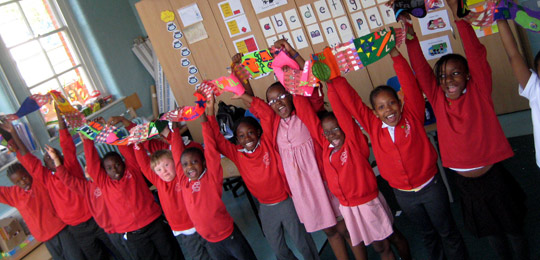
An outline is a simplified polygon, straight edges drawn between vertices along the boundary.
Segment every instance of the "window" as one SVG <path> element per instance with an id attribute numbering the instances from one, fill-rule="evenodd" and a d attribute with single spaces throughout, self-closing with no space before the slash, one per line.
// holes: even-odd
<path id="1" fill-rule="evenodd" d="M 82 60 L 80 51 L 75 44 L 69 28 L 56 2 L 52 0 L 0 0 L 0 37 L 17 68 L 28 89 L 28 95 L 40 93 L 44 94 L 53 89 L 61 92 L 75 105 L 84 105 L 87 100 L 100 94 L 97 88 L 89 75 L 88 68 Z M 48 128 L 53 128 L 52 123 L 56 121 L 56 117 L 52 104 L 42 107 L 41 112 Z M 48 131 L 52 134 L 56 131 Z"/>

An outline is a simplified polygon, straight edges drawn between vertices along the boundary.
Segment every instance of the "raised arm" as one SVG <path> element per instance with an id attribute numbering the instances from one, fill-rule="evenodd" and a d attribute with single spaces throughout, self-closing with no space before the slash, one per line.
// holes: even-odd
<path id="1" fill-rule="evenodd" d="M 216 145 L 218 151 L 222 154 L 230 159 L 234 162 L 236 161 L 238 151 L 237 150 L 237 146 L 226 140 L 219 130 L 220 129 L 216 119 L 215 116 L 212 116 L 208 115 L 208 126 L 212 128 L 214 134 L 214 138 Z"/>
<path id="2" fill-rule="evenodd" d="M 70 169 L 65 166 L 60 159 L 60 157 L 55 150 L 51 147 L 47 145 L 45 148 L 46 151 L 54 162 L 56 167 L 56 171 L 55 175 L 72 191 L 80 195 L 85 196 L 86 185 L 88 185 L 87 180 L 83 177 L 75 176 L 69 173 Z"/>
<path id="3" fill-rule="evenodd" d="M 518 50 L 517 44 L 507 21 L 508 20 L 498 20 L 497 23 L 499 30 L 499 34 L 508 57 L 514 73 L 519 83 L 522 87 L 526 86 L 532 73 L 527 65 L 525 60 Z"/>
<path id="4" fill-rule="evenodd" d="M 253 99 L 251 103 L 250 110 L 256 117 L 260 119 L 260 123 L 263 130 L 263 134 L 266 133 L 270 133 L 274 131 L 273 126 L 274 121 L 277 116 L 273 109 L 265 102 L 261 99 L 257 97 L 253 97 Z"/>
<path id="5" fill-rule="evenodd" d="M 84 178 L 84 173 L 82 168 L 77 158 L 77 153 L 75 144 L 69 131 L 66 127 L 66 124 L 59 112 L 59 109 L 57 109 L 57 115 L 60 127 L 59 132 L 59 139 L 62 150 L 64 157 L 65 167 L 69 169 L 73 175 Z"/>
<path id="6" fill-rule="evenodd" d="M 348 109 L 344 106 L 343 102 L 339 97 L 336 89 L 334 85 L 343 84 L 343 80 L 347 81 L 343 77 L 339 77 L 331 81 L 328 81 L 328 97 L 333 110 L 335 116 L 338 122 L 341 129 L 345 134 L 345 138 L 351 138 L 351 140 L 355 140 L 359 137 L 355 136 L 357 132 L 355 128 L 360 128 L 353 119 L 352 115 Z"/>
<path id="7" fill-rule="evenodd" d="M 242 53 L 238 53 L 231 57 L 232 62 L 231 69 L 235 75 L 240 81 L 245 90 L 245 93 L 251 96 L 254 96 L 254 93 L 252 88 L 248 79 L 244 82 L 242 79 L 242 75 L 239 75 L 239 71 L 235 70 L 234 67 L 237 66 L 241 66 L 243 54 Z"/>
<path id="8" fill-rule="evenodd" d="M 103 187 L 107 180 L 108 176 L 105 170 L 102 168 L 101 159 L 94 145 L 93 141 L 88 139 L 81 135 L 81 138 L 83 138 L 84 153 L 86 158 L 87 168 L 88 173 L 94 181 L 99 187 Z"/>
<path id="9" fill-rule="evenodd" d="M 341 77 L 337 77 L 332 81 L 332 85 L 335 90 L 334 94 L 337 94 L 343 105 L 360 124 L 365 128 L 368 133 L 371 133 L 371 126 L 370 122 L 375 116 L 372 111 L 363 101 L 356 91 L 348 82 L 345 78 Z M 332 103 L 332 108 L 334 105 Z"/>
<path id="10" fill-rule="evenodd" d="M 8 187 L 4 186 L 0 186 L 0 203 L 2 203 L 13 207 L 15 206 L 16 198 L 17 195 L 15 193 L 17 186 L 12 186 Z"/>
<path id="11" fill-rule="evenodd" d="M 150 165 L 150 159 L 147 153 L 147 152 L 146 148 L 145 150 L 142 144 L 137 145 L 139 146 L 133 146 L 135 158 L 142 172 L 145 176 L 152 184 L 156 185 L 156 184 L 159 180 L 159 178 L 152 169 Z"/>
<path id="12" fill-rule="evenodd" d="M 173 154 L 173 159 L 175 163 L 175 169 L 177 170 L 177 174 L 177 175 L 182 173 L 178 171 L 182 170 L 181 160 L 181 156 L 184 150 L 185 150 L 185 146 L 181 135 L 180 127 L 173 127 L 173 132 L 168 135 L 172 136 L 171 146 L 172 156 Z"/>
<path id="13" fill-rule="evenodd" d="M 394 69 L 396 73 L 402 89 L 404 96 L 404 105 L 419 118 L 424 122 L 425 116 L 425 101 L 423 96 L 420 90 L 415 76 L 409 65 L 409 64 L 395 47 L 391 52 L 393 63 Z"/>
<path id="14" fill-rule="evenodd" d="M 314 141 L 318 143 L 322 146 L 326 140 L 323 136 L 323 132 L 320 121 L 315 110 L 310 104 L 310 102 L 307 97 L 296 95 L 293 96 L 293 101 L 297 115 L 308 129 Z"/>
<path id="15" fill-rule="evenodd" d="M 305 61 L 303 57 L 290 45 L 286 39 L 280 39 L 274 43 L 274 47 L 277 48 L 284 49 L 288 53 L 290 57 L 292 57 L 299 66 L 301 68 L 303 68 Z"/>

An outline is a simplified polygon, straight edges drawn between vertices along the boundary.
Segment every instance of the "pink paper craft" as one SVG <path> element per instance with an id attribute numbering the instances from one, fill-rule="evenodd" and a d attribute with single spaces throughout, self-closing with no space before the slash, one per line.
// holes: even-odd
<path id="1" fill-rule="evenodd" d="M 300 68 L 296 61 L 291 58 L 285 51 L 280 51 L 278 55 L 274 57 L 272 64 L 276 78 L 283 84 L 284 84 L 284 73 L 282 69 L 284 66 L 288 66 L 290 69 L 299 70 Z"/>
<path id="2" fill-rule="evenodd" d="M 211 98 L 212 92 L 215 96 L 219 96 L 221 95 L 223 91 L 210 81 L 208 81 L 204 80 L 199 87 L 206 97 L 207 99 Z"/>
<path id="3" fill-rule="evenodd" d="M 31 97 L 37 104 L 40 107 L 47 104 L 51 102 L 52 99 L 50 95 L 48 93 L 43 95 L 41 94 L 35 94 L 31 95 Z"/>
<path id="4" fill-rule="evenodd" d="M 282 83 L 289 93 L 297 95 L 307 96 L 311 96 L 314 90 L 317 85 L 318 80 L 313 75 L 311 72 L 311 61 L 309 60 L 305 62 L 304 68 L 302 71 L 295 69 L 289 69 L 284 72 L 283 77 L 284 75 L 284 80 Z"/>
<path id="5" fill-rule="evenodd" d="M 134 144 L 139 143 L 147 139 L 148 137 L 149 130 L 150 126 L 150 123 L 147 123 L 143 124 L 137 125 L 129 130 L 130 133 L 128 141 L 128 145 L 130 144 Z"/>
<path id="6" fill-rule="evenodd" d="M 337 63 L 341 73 L 344 74 L 348 73 L 349 71 L 362 69 L 364 67 L 360 59 L 356 50 L 353 42 L 351 41 L 345 43 L 337 45 L 332 51 L 336 57 Z"/>
<path id="7" fill-rule="evenodd" d="M 94 140 L 96 141 L 94 142 L 107 143 L 111 143 L 119 139 L 116 135 L 115 132 L 117 129 L 117 127 L 110 125 L 105 125 L 104 129 L 100 132 L 97 135 Z"/>
<path id="8" fill-rule="evenodd" d="M 245 91 L 244 87 L 242 85 L 234 73 L 227 77 L 221 77 L 215 80 L 211 81 L 214 84 L 220 89 L 224 90 L 225 91 L 231 92 L 237 95 L 242 95 Z"/>
<path id="9" fill-rule="evenodd" d="M 75 111 L 67 112 L 62 113 L 68 125 L 74 129 L 77 129 L 85 125 L 86 119 L 84 115 L 80 112 L 76 110 Z"/>

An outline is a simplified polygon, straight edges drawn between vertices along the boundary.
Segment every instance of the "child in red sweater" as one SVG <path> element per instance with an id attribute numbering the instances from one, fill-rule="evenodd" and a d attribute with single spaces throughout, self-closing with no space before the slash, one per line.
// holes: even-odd
<path id="1" fill-rule="evenodd" d="M 181 181 L 182 175 L 176 175 L 175 164 L 171 150 L 159 150 L 155 152 L 149 157 L 144 146 L 151 147 L 157 147 L 157 144 L 150 144 L 153 142 L 159 142 L 158 145 L 164 142 L 154 139 L 134 147 L 135 156 L 143 174 L 157 189 L 160 203 L 166 218 L 171 228 L 174 235 L 179 238 L 182 245 L 188 252 L 191 259 L 211 259 L 206 248 L 206 241 L 200 236 L 188 215 L 182 195 Z M 180 135 L 180 125 L 174 124 L 174 132 L 170 134 L 167 126 L 167 137 L 177 134 Z M 184 147 L 180 136 L 180 144 L 173 143 L 180 146 Z"/>
<path id="2" fill-rule="evenodd" d="M 208 123 L 213 130 L 218 150 L 234 162 L 249 190 L 261 203 L 259 213 L 264 234 L 271 247 L 279 260 L 284 259 L 295 259 L 294 253 L 286 246 L 284 234 L 285 229 L 305 259 L 320 259 L 314 242 L 299 220 L 293 204 L 289 196 L 287 184 L 280 174 L 281 162 L 274 148 L 271 122 L 262 120 L 263 127 L 252 117 L 245 117 L 240 119 L 235 123 L 234 132 L 237 145 L 231 144 L 219 131 L 219 126 L 214 116 L 208 116 Z M 247 104 L 253 107 L 262 105 L 263 101 L 244 93 L 240 98 Z"/>
<path id="3" fill-rule="evenodd" d="M 0 202 L 8 205 L 17 208 L 35 239 L 39 241 L 44 242 L 53 259 L 57 260 L 70 259 L 85 259 L 84 255 L 71 234 L 66 227 L 67 227 L 57 215 L 52 203 L 48 192 L 45 186 L 38 182 L 33 182 L 33 178 L 20 163 L 15 163 L 8 168 L 7 173 L 8 177 L 15 186 L 7 187 L 0 187 Z"/>
<path id="4" fill-rule="evenodd" d="M 84 197 L 68 188 L 55 174 L 57 170 L 51 158 L 46 154 L 43 159 L 45 166 L 31 153 L 27 149 L 20 139 L 17 133 L 11 124 L 5 124 L 7 130 L 12 136 L 17 148 L 17 157 L 21 163 L 33 177 L 37 181 L 43 184 L 47 189 L 54 207 L 58 215 L 64 223 L 68 224 L 68 230 L 74 237 L 87 258 L 96 259 L 105 259 L 109 255 L 107 249 L 104 245 L 112 246 L 105 232 L 96 223 L 89 210 Z M 76 149 L 70 134 L 61 115 L 57 112 L 58 119 L 60 127 L 60 144 L 64 153 L 62 160 L 66 166 L 73 174 L 83 177 L 83 172 L 76 156 Z"/>
<path id="5" fill-rule="evenodd" d="M 451 0 L 447 2 L 452 9 L 456 22 L 456 26 L 461 37 L 467 58 L 456 54 L 445 55 L 435 64 L 435 73 L 424 58 L 417 37 L 406 41 L 409 56 L 420 87 L 432 104 L 436 116 L 442 164 L 456 172 L 456 183 L 461 193 L 465 226 L 477 237 L 487 237 L 494 248 L 501 257 L 509 259 L 513 253 L 521 259 L 529 259 L 527 242 L 523 232 L 525 209 L 525 194 L 513 177 L 503 166 L 502 161 L 514 155 L 496 116 L 491 95 L 492 91 L 492 80 L 491 69 L 488 63 L 486 48 L 479 41 L 471 25 L 457 17 L 457 0 Z"/>
<path id="6" fill-rule="evenodd" d="M 416 224 L 423 236 L 423 241 L 428 251 L 429 259 L 445 259 L 445 250 L 449 259 L 468 259 L 467 252 L 463 241 L 452 216 L 446 189 L 439 175 L 436 163 L 437 155 L 425 132 L 424 125 L 425 104 L 422 94 L 418 89 L 416 80 L 409 65 L 396 48 L 393 48 L 390 53 L 394 62 L 394 67 L 404 94 L 404 102 L 403 106 L 395 90 L 388 86 L 379 86 L 370 93 L 370 102 L 373 110 L 363 103 L 360 97 L 344 78 L 333 79 L 333 84 L 339 97 L 345 106 L 364 128 L 370 136 L 373 150 L 381 176 L 386 179 L 394 189 L 394 193 L 399 204 L 404 213 Z"/>
<path id="7" fill-rule="evenodd" d="M 197 230 L 206 241 L 208 250 L 213 259 L 257 259 L 249 244 L 230 216 L 222 200 L 223 170 L 221 164 L 221 156 L 217 150 L 213 130 L 207 121 L 207 117 L 203 113 L 202 117 L 203 134 L 205 145 L 204 153 L 200 148 L 191 147 L 186 149 L 178 130 L 173 133 L 172 140 L 173 156 L 176 163 L 176 171 L 184 174 L 180 177 L 181 191 L 189 215 L 193 221 Z M 207 112 L 210 116 L 214 116 L 214 97 L 208 99 Z"/>
<path id="8" fill-rule="evenodd" d="M 110 152 L 101 160 L 91 140 L 84 138 L 83 143 L 89 174 L 104 194 L 107 206 L 111 215 L 111 222 L 116 233 L 124 234 L 129 248 L 141 259 L 184 259 L 181 250 L 172 233 L 161 214 L 161 209 L 155 201 L 144 180 L 131 146 L 127 145 L 118 147 L 125 159 L 125 163 L 117 152 Z M 103 119 L 99 118 L 100 123 L 105 123 Z"/>

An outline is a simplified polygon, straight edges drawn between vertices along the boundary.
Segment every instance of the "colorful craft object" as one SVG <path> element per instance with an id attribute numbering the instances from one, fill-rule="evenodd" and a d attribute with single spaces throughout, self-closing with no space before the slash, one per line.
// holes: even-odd
<path id="1" fill-rule="evenodd" d="M 272 71 L 272 65 L 273 57 L 268 49 L 262 50 L 246 54 L 242 58 L 242 64 L 251 75 L 255 78 L 264 76 Z"/>
<path id="2" fill-rule="evenodd" d="M 212 96 L 213 93 L 216 96 L 220 96 L 222 92 L 222 90 L 218 88 L 215 84 L 210 81 L 205 80 L 199 87 L 200 89 L 207 99 L 210 99 Z"/>
<path id="3" fill-rule="evenodd" d="M 426 6 L 424 0 L 398 0 L 394 2 L 394 6 L 393 7 L 396 19 L 400 14 L 402 12 L 406 12 L 418 18 L 422 18 L 426 16 L 427 12 L 426 10 Z"/>
<path id="4" fill-rule="evenodd" d="M 23 117 L 27 115 L 40 109 L 40 107 L 51 102 L 51 98 L 49 94 L 42 95 L 40 94 L 35 94 L 30 96 L 25 99 L 16 113 L 2 116 L 2 120 L 13 121 Z"/>
<path id="5" fill-rule="evenodd" d="M 249 79 L 252 77 L 250 73 L 245 68 L 245 67 L 239 64 L 233 64 L 235 63 L 231 64 L 232 73 L 244 84 L 247 84 Z"/>
<path id="6" fill-rule="evenodd" d="M 494 20 L 508 19 L 512 19 L 518 24 L 524 28 L 533 32 L 540 32 L 540 11 L 534 11 L 509 0 L 500 0 L 497 4 L 495 8 L 494 15 Z"/>
<path id="7" fill-rule="evenodd" d="M 466 17 L 469 13 L 470 11 L 467 4 L 467 0 L 458 0 L 457 16 L 460 18 L 462 18 Z"/>
<path id="8" fill-rule="evenodd" d="M 284 71 L 284 80 L 282 83 L 289 93 L 297 95 L 307 96 L 311 96 L 313 92 L 315 87 L 318 86 L 318 79 L 311 73 L 311 69 L 312 65 L 310 60 L 305 62 L 304 67 L 302 71 L 294 69 L 289 69 Z"/>
<path id="9" fill-rule="evenodd" d="M 187 121 L 191 121 L 196 119 L 204 113 L 206 106 L 206 97 L 196 91 L 193 95 L 197 97 L 197 101 L 195 101 L 195 106 L 183 106 L 175 110 L 165 113 L 159 120 L 164 120 L 176 122 Z"/>
<path id="10" fill-rule="evenodd" d="M 315 77 L 322 81 L 325 81 L 333 79 L 341 74 L 337 61 L 333 53 L 331 48 L 327 47 L 322 51 L 324 52 L 313 54 L 311 55 L 312 67 L 312 72 Z M 322 65 L 323 63 L 326 67 Z"/>
<path id="11" fill-rule="evenodd" d="M 55 102 L 60 112 L 64 117 L 68 125 L 75 129 L 77 129 L 85 124 L 86 119 L 84 115 L 70 104 L 68 100 L 58 91 L 50 91 L 49 93 L 51 97 Z"/>
<path id="12" fill-rule="evenodd" d="M 474 26 L 481 27 L 491 26 L 494 22 L 494 9 L 495 5 L 492 1 L 488 1 L 482 6 L 482 11 L 476 12 L 473 9 L 466 17 L 462 18 L 469 23 Z"/>
<path id="13" fill-rule="evenodd" d="M 353 40 L 356 49 L 361 61 L 364 66 L 371 64 L 379 60 L 389 53 L 396 45 L 395 33 L 394 29 L 390 26 L 390 30 L 384 29 Z"/>
<path id="14" fill-rule="evenodd" d="M 283 68 L 285 67 L 289 67 L 290 69 L 300 71 L 300 75 L 301 73 L 300 68 L 297 62 L 290 57 L 285 51 L 281 51 L 275 57 L 272 63 L 273 71 L 274 69 L 274 74 L 279 81 L 284 85 L 284 73 Z"/>
<path id="15" fill-rule="evenodd" d="M 223 91 L 231 92 L 239 96 L 243 94 L 245 90 L 243 86 L 233 72 L 230 76 L 226 77 L 221 77 L 215 80 L 211 81 L 218 88 Z"/>
<path id="16" fill-rule="evenodd" d="M 351 41 L 337 45 L 333 50 L 333 53 L 336 59 L 339 69 L 342 74 L 346 74 L 350 71 L 355 71 L 363 68 L 364 67 L 359 57 L 354 44 L 353 41 Z"/>

